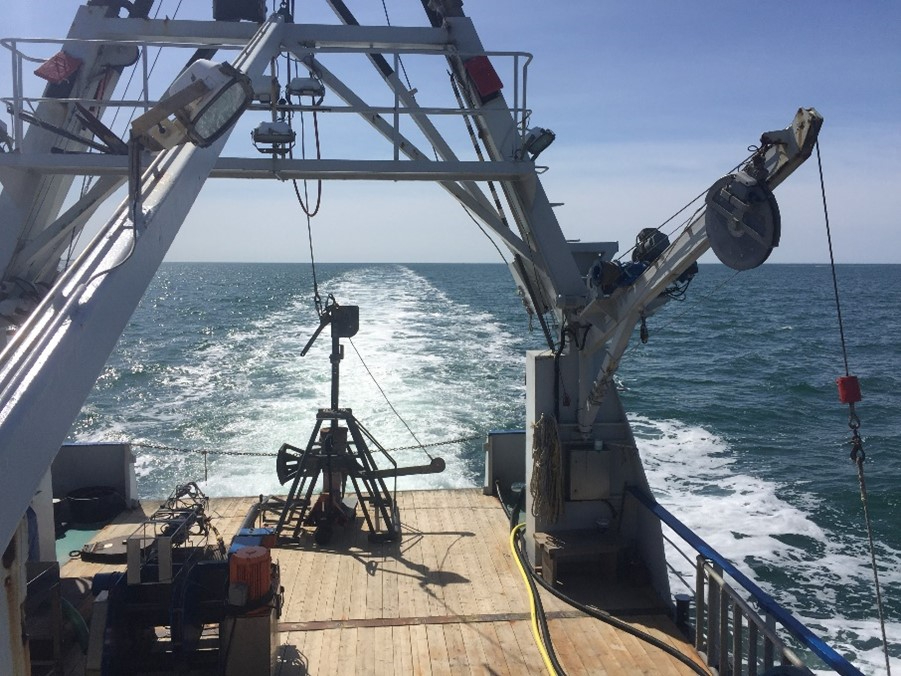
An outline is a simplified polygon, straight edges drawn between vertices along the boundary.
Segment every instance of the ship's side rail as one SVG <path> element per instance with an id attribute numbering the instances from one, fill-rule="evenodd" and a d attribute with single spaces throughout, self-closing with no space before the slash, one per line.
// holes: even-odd
<path id="1" fill-rule="evenodd" d="M 775 617 L 768 613 L 762 617 L 726 582 L 718 565 L 707 560 L 705 556 L 698 554 L 697 561 L 695 597 L 695 646 L 701 654 L 706 656 L 707 664 L 717 666 L 721 673 L 757 675 L 761 667 L 764 674 L 778 664 L 789 665 L 802 669 L 803 673 L 811 673 L 797 653 L 787 646 L 777 634 L 777 625 Z"/>
<path id="2" fill-rule="evenodd" d="M 694 587 L 694 636 L 696 648 L 720 674 L 756 676 L 768 672 L 778 664 L 795 666 L 801 673 L 812 673 L 795 650 L 785 643 L 789 636 L 795 642 L 799 651 L 808 652 L 820 659 L 824 667 L 844 676 L 863 676 L 860 671 L 821 639 L 726 559 L 646 493 L 631 487 L 626 491 L 697 552 Z"/>

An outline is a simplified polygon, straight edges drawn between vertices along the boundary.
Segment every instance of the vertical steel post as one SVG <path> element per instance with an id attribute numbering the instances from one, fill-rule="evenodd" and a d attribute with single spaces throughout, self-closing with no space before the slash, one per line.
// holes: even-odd
<path id="1" fill-rule="evenodd" d="M 399 88 L 393 88 L 394 98 L 394 109 L 393 113 L 394 127 L 393 160 L 398 161 L 399 159 L 399 147 L 397 141 L 400 132 L 399 127 Z M 394 59 L 394 73 L 397 74 L 399 66 L 399 55 L 396 51 L 393 55 Z"/>
<path id="2" fill-rule="evenodd" d="M 703 641 L 705 636 L 704 619 L 704 589 L 705 585 L 704 578 L 704 570 L 705 560 L 703 556 L 698 555 L 696 563 L 695 612 L 695 648 L 700 651 L 704 649 Z"/>
<path id="3" fill-rule="evenodd" d="M 737 676 L 741 674 L 742 670 L 742 613 L 739 605 L 737 601 L 733 601 L 732 608 L 732 615 L 733 623 L 732 630 L 733 634 L 732 649 L 733 653 L 732 660 L 732 672 L 733 676 Z"/>
<path id="4" fill-rule="evenodd" d="M 769 636 L 765 636 L 764 643 L 764 671 L 771 669 L 774 665 L 774 645 Z M 775 619 L 770 613 L 765 613 L 766 627 L 775 632 Z"/>
<path id="5" fill-rule="evenodd" d="M 758 650 L 758 627 L 756 621 L 749 621 L 748 636 L 748 676 L 757 676 Z"/>
<path id="6" fill-rule="evenodd" d="M 727 590 L 725 584 L 722 584 L 719 589 L 719 630 L 718 635 L 719 639 L 718 660 L 717 666 L 721 674 L 727 674 L 729 661 L 729 600 Z"/>

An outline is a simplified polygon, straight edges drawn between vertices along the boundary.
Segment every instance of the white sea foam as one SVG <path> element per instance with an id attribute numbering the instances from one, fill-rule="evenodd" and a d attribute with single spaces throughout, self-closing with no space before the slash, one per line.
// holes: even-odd
<path id="1" fill-rule="evenodd" d="M 786 607 L 870 675 L 886 672 L 880 642 L 860 638 L 880 636 L 877 622 L 856 620 L 847 604 L 871 586 L 872 576 L 863 535 L 849 539 L 812 521 L 811 514 L 815 501 L 811 496 L 781 497 L 787 486 L 735 471 L 736 460 L 731 456 L 728 444 L 721 438 L 701 428 L 670 420 L 657 421 L 635 416 L 633 424 L 650 485 L 659 502 Z M 897 588 L 901 581 L 901 551 L 882 551 L 881 584 Z M 667 558 L 685 580 L 694 581 L 691 565 L 668 544 Z M 781 570 L 787 578 L 787 585 L 771 586 L 758 570 Z M 887 627 L 890 644 L 896 644 L 901 635 L 901 623 L 892 620 Z M 670 581 L 674 591 L 685 591 L 685 586 L 675 573 Z"/>
<path id="2" fill-rule="evenodd" d="M 349 408 L 385 449 L 411 446 L 417 443 L 385 400 L 385 395 L 422 444 L 483 435 L 506 409 L 519 409 L 525 392 L 521 384 L 510 387 L 510 375 L 498 378 L 499 372 L 519 373 L 522 358 L 511 337 L 489 313 L 472 311 L 408 268 L 375 266 L 355 269 L 329 282 L 329 290 L 342 305 L 360 304 L 360 331 L 352 340 L 344 339 L 345 357 L 340 366 L 340 406 Z M 212 451 L 227 450 L 274 454 L 284 441 L 304 448 L 315 423 L 316 410 L 330 404 L 331 340 L 326 328 L 304 359 L 298 354 L 319 324 L 306 299 L 297 298 L 279 310 L 226 335 L 220 335 L 193 353 L 188 363 L 171 369 L 164 377 L 174 399 L 163 402 L 143 402 L 143 414 L 160 421 L 175 417 L 185 429 L 185 443 Z M 276 479 L 273 458 L 210 455 L 205 490 L 213 496 L 283 492 Z M 399 486 L 425 488 L 471 486 L 474 480 L 472 465 L 461 453 L 461 445 L 447 445 L 429 451 L 444 458 L 448 469 L 438 475 L 423 475 L 400 479 Z M 163 466 L 186 464 L 179 454 L 162 452 L 153 460 L 141 459 L 139 475 L 166 475 Z M 430 459 L 420 448 L 392 453 L 400 466 L 426 464 Z M 195 457 L 194 471 L 203 466 Z M 108 430 L 109 434 L 121 434 L 122 429 Z M 129 438 L 141 432 L 132 427 Z"/>

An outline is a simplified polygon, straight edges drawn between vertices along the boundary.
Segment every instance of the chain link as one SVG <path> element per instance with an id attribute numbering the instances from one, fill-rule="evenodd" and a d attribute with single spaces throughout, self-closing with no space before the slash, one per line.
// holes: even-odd
<path id="1" fill-rule="evenodd" d="M 276 457 L 278 453 L 244 451 L 216 450 L 176 447 L 156 444 L 136 443 L 130 443 L 132 447 L 183 453 L 195 453 L 205 455 L 215 455 L 261 457 Z M 464 437 L 424 444 L 419 444 L 393 448 L 384 450 L 390 452 L 430 448 L 472 441 L 482 439 L 481 434 L 476 436 Z"/>

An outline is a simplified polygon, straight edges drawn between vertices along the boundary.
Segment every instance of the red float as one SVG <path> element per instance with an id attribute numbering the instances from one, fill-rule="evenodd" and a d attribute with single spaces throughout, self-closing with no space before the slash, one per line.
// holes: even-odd
<path id="1" fill-rule="evenodd" d="M 849 404 L 859 402 L 862 398 L 860 386 L 857 376 L 848 375 L 837 378 L 836 382 L 838 387 L 840 401 L 845 404 Z"/>

